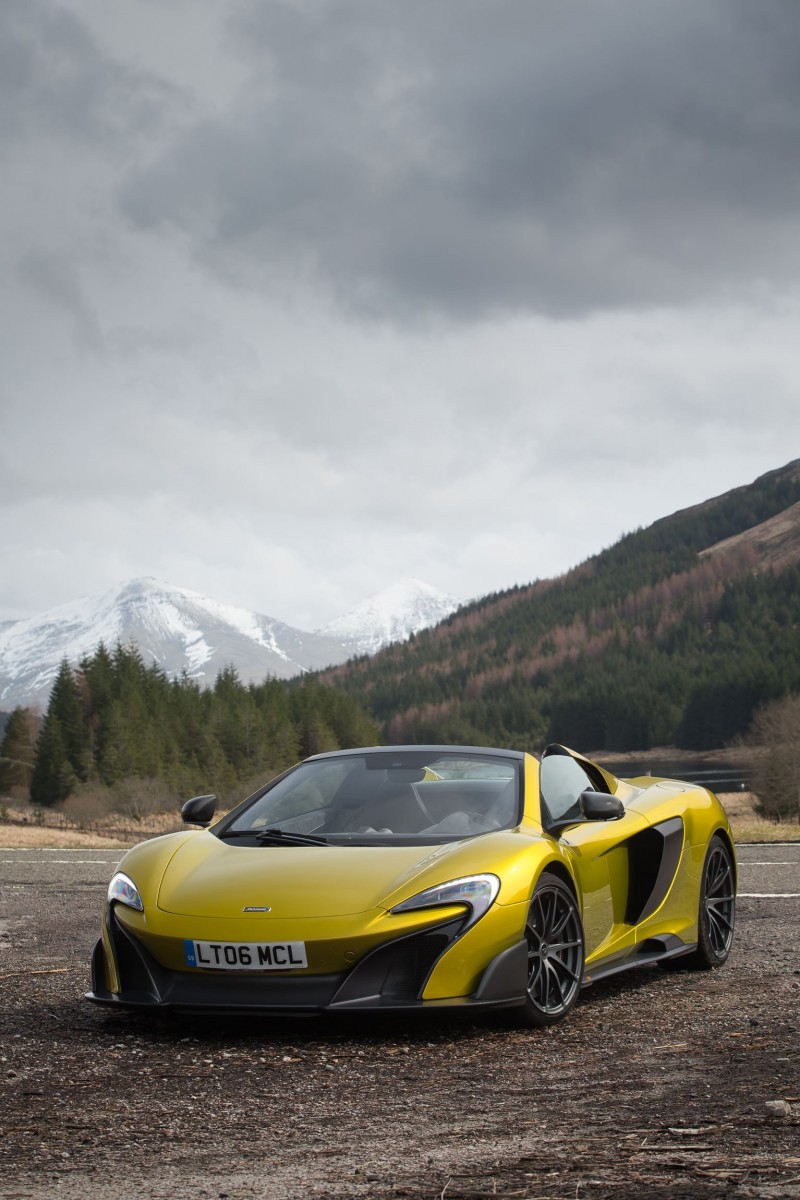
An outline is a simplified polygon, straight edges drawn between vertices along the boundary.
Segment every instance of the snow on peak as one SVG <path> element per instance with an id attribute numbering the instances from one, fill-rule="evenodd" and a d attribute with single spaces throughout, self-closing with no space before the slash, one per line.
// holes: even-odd
<path id="1" fill-rule="evenodd" d="M 203 683 L 212 685 L 221 668 L 233 664 L 243 682 L 258 682 L 269 676 L 288 678 L 338 663 L 357 653 L 371 653 L 389 642 L 400 640 L 443 619 L 458 606 L 456 601 L 417 579 L 403 579 L 369 599 L 336 622 L 313 634 L 301 631 L 265 615 L 220 602 L 193 591 L 149 577 L 126 580 L 102 594 L 80 598 L 29 619 L 0 624 L 0 710 L 31 703 L 45 705 L 60 664 L 65 658 L 73 664 L 94 652 L 102 641 L 111 651 L 117 644 L 136 645 L 145 660 L 157 662 L 170 677 L 185 673 Z"/>
<path id="2" fill-rule="evenodd" d="M 318 631 L 322 635 L 339 639 L 349 644 L 355 653 L 373 653 L 389 643 L 406 640 L 410 636 L 443 620 L 458 608 L 460 603 L 455 597 L 445 594 L 424 581 L 411 577 L 399 580 L 359 604 Z"/>
<path id="3" fill-rule="evenodd" d="M 94 652 L 102 641 L 111 650 L 119 643 L 136 646 L 146 661 L 156 661 L 170 677 L 186 673 L 209 685 L 224 666 L 233 665 L 244 682 L 260 681 L 269 676 L 288 678 L 344 660 L 351 651 L 342 643 L 304 633 L 267 616 L 208 598 L 201 594 L 148 577 L 125 581 L 102 594 L 81 598 L 26 620 L 4 623 L 0 631 L 0 709 L 10 709 L 17 704 L 46 703 L 59 666 L 65 658 L 73 664 Z"/>

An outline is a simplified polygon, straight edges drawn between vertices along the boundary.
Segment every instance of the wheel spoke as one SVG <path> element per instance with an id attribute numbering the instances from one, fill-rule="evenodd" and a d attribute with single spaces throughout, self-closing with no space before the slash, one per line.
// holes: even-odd
<path id="1" fill-rule="evenodd" d="M 716 892 L 730 873 L 728 864 L 722 855 L 718 854 L 709 861 L 709 876 L 708 891 L 712 893 Z"/>
<path id="2" fill-rule="evenodd" d="M 566 905 L 560 919 L 554 921 L 550 931 L 549 929 L 550 937 L 552 938 L 561 933 L 570 918 L 572 914 L 570 909 Z"/>
<path id="3" fill-rule="evenodd" d="M 724 950 L 733 928 L 729 925 L 721 922 L 712 917 L 709 922 L 709 934 L 711 938 L 715 943 L 715 951 Z"/>
<path id="4" fill-rule="evenodd" d="M 554 1007 L 557 1009 L 563 1005 L 565 1001 L 565 989 L 561 974 L 557 971 L 552 960 L 548 959 L 546 963 L 548 978 L 550 985 L 548 989 L 548 995 L 554 992 L 556 993 Z"/>
<path id="5" fill-rule="evenodd" d="M 712 909 L 708 909 L 709 925 L 709 933 L 716 953 L 720 954 L 724 952 L 729 942 L 734 926 L 723 915 L 716 912 Z"/>
<path id="6" fill-rule="evenodd" d="M 707 903 L 707 911 L 710 918 L 724 925 L 728 929 L 733 930 L 733 923 L 728 918 L 725 912 L 717 904 Z"/>
<path id="7" fill-rule="evenodd" d="M 571 980 L 577 980 L 578 976 L 570 967 L 568 963 L 554 955 L 547 961 L 551 963 L 556 962 L 564 975 L 568 976 Z"/>

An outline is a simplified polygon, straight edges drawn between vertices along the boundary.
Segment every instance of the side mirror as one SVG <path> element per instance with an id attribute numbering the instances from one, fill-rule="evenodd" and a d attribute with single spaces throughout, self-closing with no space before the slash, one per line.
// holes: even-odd
<path id="1" fill-rule="evenodd" d="M 622 802 L 615 796 L 590 789 L 585 789 L 580 796 L 580 804 L 582 813 L 585 819 L 591 821 L 603 821 L 619 819 L 624 816 L 625 811 Z"/>
<path id="2" fill-rule="evenodd" d="M 216 806 L 216 795 L 211 794 L 193 797 L 183 804 L 180 811 L 182 820 L 186 823 L 199 825 L 206 827 L 211 824 Z"/>

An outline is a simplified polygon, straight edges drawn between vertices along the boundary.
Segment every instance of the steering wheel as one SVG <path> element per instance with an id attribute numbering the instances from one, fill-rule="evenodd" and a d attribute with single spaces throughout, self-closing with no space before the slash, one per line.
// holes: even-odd
<path id="1" fill-rule="evenodd" d="M 470 819 L 474 820 L 480 825 L 484 826 L 484 831 L 488 832 L 500 828 L 499 822 L 493 817 L 488 816 L 482 812 L 474 810 L 465 811 L 464 815 Z"/>

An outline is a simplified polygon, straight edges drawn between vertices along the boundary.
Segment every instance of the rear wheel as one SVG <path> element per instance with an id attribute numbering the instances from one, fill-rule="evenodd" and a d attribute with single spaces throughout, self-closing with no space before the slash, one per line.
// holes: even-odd
<path id="1" fill-rule="evenodd" d="M 702 968 L 711 968 L 722 965 L 729 956 L 733 936 L 735 917 L 735 882 L 732 855 L 725 841 L 715 834 L 710 841 L 704 866 L 699 913 L 697 951 L 691 956 L 690 964 Z"/>
<path id="2" fill-rule="evenodd" d="M 661 965 L 669 970 L 679 970 L 683 968 L 708 969 L 721 966 L 729 956 L 733 936 L 735 917 L 735 879 L 732 855 L 726 842 L 718 835 L 714 835 L 710 840 L 704 864 L 701 886 L 698 920 L 698 941 L 696 949 L 690 954 L 666 960 Z"/>
<path id="3" fill-rule="evenodd" d="M 528 945 L 528 979 L 525 1005 L 520 1014 L 527 1025 L 539 1027 L 551 1025 L 563 1019 L 575 1004 L 581 987 L 584 957 L 583 931 L 574 894 L 559 877 L 549 872 L 543 872 L 534 890 L 526 924 L 525 935 Z"/>

